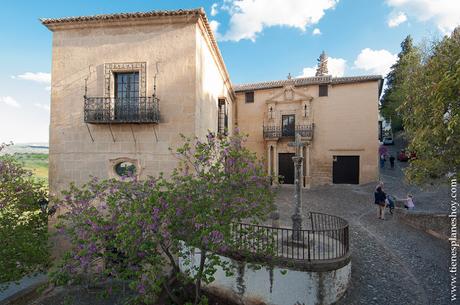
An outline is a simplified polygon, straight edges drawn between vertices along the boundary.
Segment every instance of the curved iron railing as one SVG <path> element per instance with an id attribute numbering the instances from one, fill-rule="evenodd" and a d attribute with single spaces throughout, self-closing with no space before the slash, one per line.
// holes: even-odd
<path id="1" fill-rule="evenodd" d="M 158 123 L 160 118 L 159 111 L 159 102 L 158 98 L 154 97 L 117 98 L 113 97 L 85 97 L 84 102 L 84 121 L 87 123 Z"/>
<path id="2" fill-rule="evenodd" d="M 300 261 L 304 261 L 308 263 L 346 260 L 349 256 L 349 226 L 347 221 L 339 217 L 321 213 L 317 213 L 311 212 L 308 218 L 309 222 L 308 227 L 296 232 L 291 228 L 286 228 L 240 223 L 233 224 L 232 233 L 234 244 L 230 247 L 231 253 L 240 253 L 244 256 L 248 254 L 261 258 L 275 258 Z"/>

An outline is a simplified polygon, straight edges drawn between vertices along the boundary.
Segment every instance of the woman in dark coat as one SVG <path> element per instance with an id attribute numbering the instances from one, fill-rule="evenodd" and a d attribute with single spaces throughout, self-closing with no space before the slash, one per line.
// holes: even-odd
<path id="1" fill-rule="evenodd" d="M 375 200 L 375 204 L 379 205 L 378 206 L 378 211 L 377 209 L 378 214 L 378 218 L 384 220 L 384 216 L 386 204 L 385 199 L 386 201 L 386 195 L 381 186 L 378 186 L 374 194 Z"/>

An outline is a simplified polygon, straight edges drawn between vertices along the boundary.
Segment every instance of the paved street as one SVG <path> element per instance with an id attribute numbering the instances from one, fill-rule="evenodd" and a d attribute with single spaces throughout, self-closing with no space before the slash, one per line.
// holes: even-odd
<path id="1" fill-rule="evenodd" d="M 375 183 L 360 186 L 346 185 L 327 186 L 303 191 L 303 210 L 304 216 L 310 211 L 323 212 L 340 216 L 349 221 L 350 225 L 352 260 L 352 283 L 346 295 L 338 304 L 343 305 L 356 304 L 411 305 L 450 304 L 448 264 L 450 258 L 448 244 L 398 221 L 397 216 L 388 215 L 385 221 L 377 219 L 376 208 L 373 203 L 373 194 Z M 423 190 L 403 183 L 401 168 L 407 165 L 397 162 L 397 169 L 384 169 L 381 174 L 387 192 L 402 198 L 408 191 L 414 193 L 417 210 L 448 211 L 447 202 L 441 199 L 448 196 L 447 189 L 433 187 Z M 293 187 L 283 186 L 277 198 L 282 224 L 291 225 L 290 216 L 293 211 Z"/>

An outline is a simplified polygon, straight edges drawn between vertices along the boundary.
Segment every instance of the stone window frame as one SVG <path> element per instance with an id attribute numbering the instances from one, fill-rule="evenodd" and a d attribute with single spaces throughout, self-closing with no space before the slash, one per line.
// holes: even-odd
<path id="1" fill-rule="evenodd" d="M 326 97 L 328 96 L 328 92 L 329 88 L 328 84 L 319 84 L 318 87 L 318 97 Z"/>
<path id="2" fill-rule="evenodd" d="M 127 157 L 118 157 L 120 158 L 110 159 L 108 163 L 108 173 L 110 178 L 114 178 L 120 180 L 122 180 L 122 176 L 121 178 L 117 173 L 115 168 L 117 164 L 124 162 L 129 162 L 135 165 L 136 169 L 135 178 L 139 178 L 142 170 L 141 165 L 139 160 Z"/>
<path id="3" fill-rule="evenodd" d="M 147 74 L 147 62 L 128 62 L 126 63 L 104 63 L 104 97 L 114 97 L 115 92 L 114 73 L 127 72 L 139 72 L 139 97 L 147 97 Z"/>
<path id="4" fill-rule="evenodd" d="M 245 103 L 249 104 L 250 103 L 254 103 L 255 99 L 255 92 L 253 91 L 246 91 L 245 94 Z"/>

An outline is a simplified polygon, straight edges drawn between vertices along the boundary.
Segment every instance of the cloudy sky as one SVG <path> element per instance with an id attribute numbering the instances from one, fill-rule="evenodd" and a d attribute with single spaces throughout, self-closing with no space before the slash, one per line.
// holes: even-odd
<path id="1" fill-rule="evenodd" d="M 279 79 L 284 79 L 289 72 L 294 76 L 309 76 L 314 74 L 316 60 L 323 49 L 329 56 L 329 72 L 337 76 L 372 74 L 386 74 L 393 63 L 400 48 L 400 42 L 410 33 L 417 42 L 441 37 L 451 32 L 455 26 L 460 24 L 460 0 L 215 0 L 211 1 L 131 0 L 16 0 L 3 2 L 0 12 L 0 25 L 2 36 L 0 47 L 0 142 L 12 141 L 16 143 L 48 141 L 51 50 L 51 33 L 37 21 L 41 17 L 56 17 L 124 12 L 203 7 L 219 40 L 219 44 L 233 83 L 240 83 Z"/>

